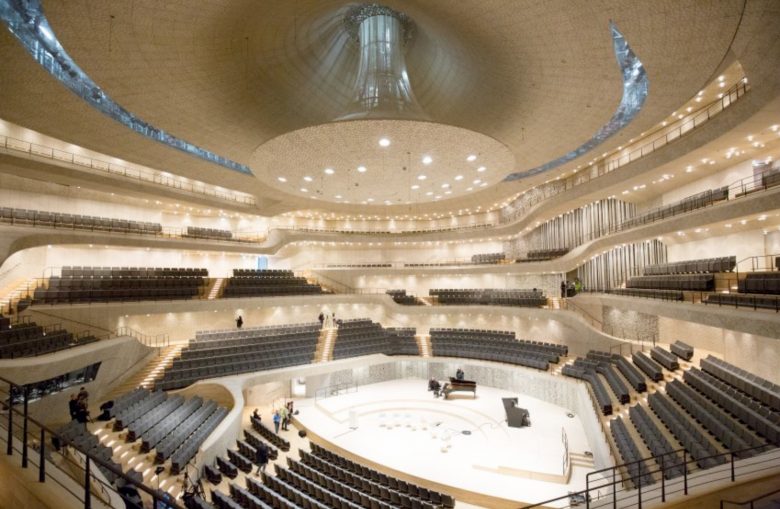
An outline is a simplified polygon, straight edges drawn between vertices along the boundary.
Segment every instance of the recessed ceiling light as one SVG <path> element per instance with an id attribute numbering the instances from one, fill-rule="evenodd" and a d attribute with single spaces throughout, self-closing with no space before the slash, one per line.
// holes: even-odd
<path id="1" fill-rule="evenodd" d="M 440 186 L 444 189 L 450 188 L 450 184 L 446 183 L 445 183 Z"/>
<path id="2" fill-rule="evenodd" d="M 448 190 L 443 193 L 446 195 L 448 195 L 452 193 L 452 191 Z"/>
<path id="3" fill-rule="evenodd" d="M 422 181 L 423 179 L 424 181 L 427 177 L 426 175 L 422 174 L 420 175 L 418 175 L 417 179 Z"/>
<path id="4" fill-rule="evenodd" d="M 486 171 L 486 167 L 484 166 L 480 166 L 477 170 L 478 172 L 482 172 Z"/>
<path id="5" fill-rule="evenodd" d="M 416 184 L 411 186 L 411 189 L 415 190 L 420 188 L 420 186 Z"/>
<path id="6" fill-rule="evenodd" d="M 310 176 L 304 176 L 303 179 L 304 180 L 307 182 L 312 182 L 313 180 L 314 179 Z"/>
<path id="7" fill-rule="evenodd" d="M 480 184 L 480 187 L 485 187 L 487 186 L 487 182 L 484 182 Z"/>
<path id="8" fill-rule="evenodd" d="M 308 189 L 304 188 L 300 188 L 300 191 L 304 193 L 307 193 L 308 191 Z"/>
<path id="9" fill-rule="evenodd" d="M 431 156 L 430 156 L 427 155 L 422 158 L 422 163 L 426 165 L 427 165 L 431 164 L 433 160 Z"/>
<path id="10" fill-rule="evenodd" d="M 473 182 L 474 185 L 480 184 L 482 181 L 479 179 L 475 179 Z"/>
<path id="11" fill-rule="evenodd" d="M 472 162 L 476 160 L 477 158 L 477 156 L 473 154 L 472 154 L 467 157 L 467 161 Z"/>
<path id="12" fill-rule="evenodd" d="M 463 179 L 463 176 L 462 175 L 458 175 L 454 177 L 454 180 L 459 181 Z"/>
<path id="13" fill-rule="evenodd" d="M 340 195 L 336 195 L 335 198 L 338 199 L 342 199 L 342 196 Z"/>
<path id="14" fill-rule="evenodd" d="M 387 138 L 381 138 L 378 143 L 382 147 L 388 147 L 391 143 L 389 139 Z"/>
<path id="15" fill-rule="evenodd" d="M 367 201 L 368 202 L 372 202 L 375 200 L 372 198 L 367 198 L 366 202 Z"/>
<path id="16" fill-rule="evenodd" d="M 432 196 L 433 194 L 433 192 L 432 191 L 428 191 L 427 193 L 426 191 L 426 196 Z"/>
<path id="17" fill-rule="evenodd" d="M 357 169 L 357 171 L 361 173 L 365 173 L 367 170 L 365 166 L 358 166 Z"/>
<path id="18" fill-rule="evenodd" d="M 277 178 L 278 181 L 283 183 L 287 182 L 287 179 L 284 177 L 280 177 L 282 176 L 278 177 Z"/>
<path id="19" fill-rule="evenodd" d="M 465 190 L 467 191 L 472 191 L 473 189 L 473 187 L 470 187 Z"/>
<path id="20" fill-rule="evenodd" d="M 331 168 L 326 168 L 325 170 L 324 168 L 324 173 L 328 175 L 332 175 L 336 172 Z"/>

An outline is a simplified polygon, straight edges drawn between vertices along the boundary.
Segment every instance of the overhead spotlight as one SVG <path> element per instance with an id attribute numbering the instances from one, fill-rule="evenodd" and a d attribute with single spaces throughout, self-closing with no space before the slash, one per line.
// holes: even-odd
<path id="1" fill-rule="evenodd" d="M 364 166 L 358 166 L 357 169 L 357 171 L 361 173 L 365 173 L 367 170 L 368 169 Z"/>
<path id="2" fill-rule="evenodd" d="M 472 154 L 468 156 L 467 159 L 468 162 L 472 162 L 476 160 L 477 158 L 477 156 L 473 154 Z"/>
<path id="3" fill-rule="evenodd" d="M 336 195 L 335 198 L 338 199 L 342 199 L 342 196 L 340 195 Z"/>
<path id="4" fill-rule="evenodd" d="M 334 169 L 330 168 L 325 168 L 324 171 L 324 173 L 328 175 L 332 175 L 335 173 Z"/>
<path id="5" fill-rule="evenodd" d="M 279 176 L 281 177 L 277 177 L 277 179 L 278 181 L 283 183 L 287 182 L 287 179 L 285 177 Z"/>
<path id="6" fill-rule="evenodd" d="M 422 174 L 420 175 L 418 175 L 417 179 L 421 181 L 425 180 L 427 177 L 426 175 Z"/>
<path id="7" fill-rule="evenodd" d="M 427 155 L 422 158 L 422 163 L 426 165 L 427 165 L 431 164 L 433 160 L 431 156 L 430 156 Z"/>
<path id="8" fill-rule="evenodd" d="M 427 193 L 426 191 L 426 196 L 432 196 L 433 194 L 433 192 L 432 191 L 428 191 Z"/>
<path id="9" fill-rule="evenodd" d="M 459 181 L 463 179 L 463 176 L 462 175 L 458 175 L 454 177 L 454 180 Z"/>
<path id="10" fill-rule="evenodd" d="M 381 138 L 378 143 L 382 147 L 388 147 L 391 143 L 389 139 L 387 138 Z"/>
<path id="11" fill-rule="evenodd" d="M 478 172 L 482 172 L 486 171 L 486 167 L 484 166 L 480 166 L 477 170 Z"/>
<path id="12" fill-rule="evenodd" d="M 314 179 L 310 176 L 305 176 L 304 175 L 303 180 L 307 182 L 312 182 L 313 180 Z"/>
<path id="13" fill-rule="evenodd" d="M 411 186 L 411 189 L 416 190 L 420 188 L 420 186 L 416 184 Z"/>

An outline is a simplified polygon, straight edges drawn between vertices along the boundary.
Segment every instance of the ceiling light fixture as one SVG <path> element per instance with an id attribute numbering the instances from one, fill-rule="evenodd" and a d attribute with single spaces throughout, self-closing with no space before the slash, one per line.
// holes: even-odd
<path id="1" fill-rule="evenodd" d="M 418 175 L 417 179 L 421 181 L 425 180 L 427 177 L 426 175 L 422 174 L 420 175 Z"/>
<path id="2" fill-rule="evenodd" d="M 478 172 L 482 172 L 486 171 L 486 167 L 484 166 L 480 166 L 477 170 Z"/>
<path id="3" fill-rule="evenodd" d="M 430 156 L 427 155 L 422 158 L 422 163 L 426 165 L 427 165 L 431 164 L 433 160 L 431 156 Z"/>
<path id="4" fill-rule="evenodd" d="M 284 177 L 280 177 L 282 176 L 278 177 L 277 178 L 278 181 L 283 183 L 287 182 L 287 179 Z"/>
<path id="5" fill-rule="evenodd" d="M 300 188 L 300 191 L 304 193 L 307 193 L 308 191 L 308 189 L 304 188 Z"/>
<path id="6" fill-rule="evenodd" d="M 411 189 L 416 190 L 420 188 L 420 186 L 416 184 L 411 186 Z"/>
<path id="7" fill-rule="evenodd" d="M 389 139 L 387 138 L 381 138 L 378 142 L 381 147 L 388 147 L 391 143 Z"/>
<path id="8" fill-rule="evenodd" d="M 310 176 L 305 176 L 304 175 L 303 180 L 307 182 L 312 182 L 313 180 L 314 179 Z"/>
<path id="9" fill-rule="evenodd" d="M 459 181 L 463 179 L 463 176 L 462 175 L 458 175 L 454 177 L 454 180 Z"/>
<path id="10" fill-rule="evenodd" d="M 477 156 L 473 154 L 472 154 L 468 156 L 467 159 L 468 162 L 472 162 L 476 160 L 477 158 Z"/>
<path id="11" fill-rule="evenodd" d="M 324 171 L 324 173 L 328 175 L 332 175 L 335 173 L 334 169 L 330 168 L 325 168 Z"/>
<path id="12" fill-rule="evenodd" d="M 365 173 L 367 170 L 368 169 L 364 166 L 358 166 L 357 169 L 357 171 L 361 173 Z"/>

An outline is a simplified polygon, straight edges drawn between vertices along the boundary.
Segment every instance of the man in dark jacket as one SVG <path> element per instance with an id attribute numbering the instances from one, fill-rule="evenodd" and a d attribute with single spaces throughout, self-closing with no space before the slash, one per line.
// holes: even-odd
<path id="1" fill-rule="evenodd" d="M 79 407 L 77 395 L 73 393 L 70 398 L 69 405 L 69 411 L 71 420 L 75 420 L 77 417 Z"/>
<path id="2" fill-rule="evenodd" d="M 262 442 L 257 450 L 257 454 L 256 458 L 257 468 L 256 475 L 258 475 L 262 472 L 264 472 L 269 460 L 269 456 L 267 446 Z"/>

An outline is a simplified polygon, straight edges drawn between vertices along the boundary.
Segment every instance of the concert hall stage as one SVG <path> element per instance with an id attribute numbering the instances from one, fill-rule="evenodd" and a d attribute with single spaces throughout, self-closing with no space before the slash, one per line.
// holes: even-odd
<path id="1" fill-rule="evenodd" d="M 570 478 L 564 471 L 564 429 L 569 452 L 580 458 L 588 458 L 582 454 L 590 450 L 584 430 L 578 416 L 568 417 L 569 410 L 526 395 L 478 385 L 475 399 L 470 393 L 453 393 L 448 400 L 434 398 L 423 379 L 405 379 L 360 386 L 341 393 L 296 401 L 298 424 L 323 441 L 354 455 L 384 466 L 401 474 L 427 480 L 467 502 L 492 507 L 498 500 L 531 503 L 561 496 L 567 492 L 584 488 L 585 476 L 592 468 L 572 465 Z M 523 428 L 508 428 L 501 397 L 519 397 L 518 406 L 529 409 L 532 426 Z"/>

